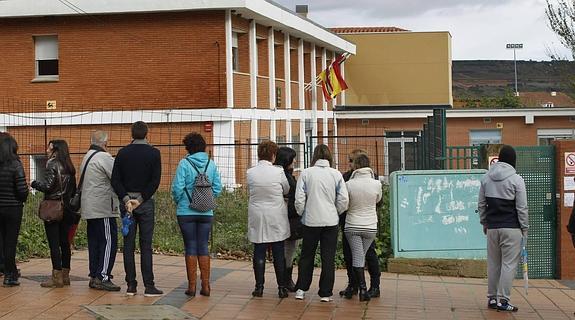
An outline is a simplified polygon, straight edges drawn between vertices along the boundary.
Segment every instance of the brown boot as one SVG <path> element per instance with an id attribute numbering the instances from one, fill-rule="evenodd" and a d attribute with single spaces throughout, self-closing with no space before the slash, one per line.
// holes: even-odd
<path id="1" fill-rule="evenodd" d="M 188 290 L 185 291 L 185 294 L 189 296 L 194 297 L 196 293 L 197 270 L 197 262 L 198 264 L 197 256 L 186 256 L 185 258 L 187 274 L 188 282 Z"/>
<path id="2" fill-rule="evenodd" d="M 64 286 L 63 281 L 63 277 L 62 270 L 52 270 L 52 277 L 46 281 L 41 283 L 41 287 L 50 288 L 61 288 Z"/>
<path id="3" fill-rule="evenodd" d="M 210 257 L 208 256 L 198 256 L 199 268 L 200 268 L 201 276 L 200 274 L 201 282 L 201 289 L 200 294 L 204 296 L 210 296 Z"/>
<path id="4" fill-rule="evenodd" d="M 68 286 L 70 285 L 70 269 L 68 268 L 63 268 L 62 271 L 63 285 Z"/>

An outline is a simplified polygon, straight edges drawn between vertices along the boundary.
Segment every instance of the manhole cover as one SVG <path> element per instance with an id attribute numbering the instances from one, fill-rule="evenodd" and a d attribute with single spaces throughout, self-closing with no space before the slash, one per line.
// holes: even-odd
<path id="1" fill-rule="evenodd" d="M 102 317 L 109 320 L 163 320 L 167 319 L 174 320 L 195 320 L 195 318 L 175 307 L 167 305 L 89 305 L 84 307 L 98 316 Z"/>

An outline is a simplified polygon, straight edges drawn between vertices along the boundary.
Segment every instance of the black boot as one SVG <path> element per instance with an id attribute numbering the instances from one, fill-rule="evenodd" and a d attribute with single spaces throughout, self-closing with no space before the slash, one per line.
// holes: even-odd
<path id="1" fill-rule="evenodd" d="M 287 290 L 290 292 L 295 292 L 296 290 L 296 286 L 292 279 L 293 271 L 293 266 L 291 267 L 286 268 L 285 273 L 285 283 L 284 281 Z"/>
<path id="2" fill-rule="evenodd" d="M 265 267 L 265 261 L 266 260 L 263 259 L 255 261 L 254 259 L 253 264 L 254 274 L 256 283 L 254 291 L 252 292 L 252 296 L 255 297 L 262 297 L 263 295 L 264 284 L 265 278 L 264 279 Z"/>
<path id="3" fill-rule="evenodd" d="M 4 275 L 3 286 L 6 287 L 11 287 L 18 286 L 20 285 L 17 274 L 9 273 L 5 273 Z"/>
<path id="4" fill-rule="evenodd" d="M 285 273 L 286 268 L 285 263 L 285 259 L 281 258 L 283 259 L 276 259 L 280 261 L 276 261 L 274 258 L 274 269 L 276 276 L 278 288 L 278 297 L 281 298 L 287 298 L 288 296 L 288 291 L 286 287 L 285 286 Z"/>
<path id="5" fill-rule="evenodd" d="M 358 293 L 358 288 L 352 284 L 350 283 L 348 283 L 347 287 L 343 290 L 339 292 L 339 295 L 345 297 L 346 299 L 350 299 L 355 295 Z"/>
<path id="6" fill-rule="evenodd" d="M 365 281 L 364 268 L 360 267 L 354 267 L 354 272 L 358 281 L 359 291 L 359 300 L 362 301 L 368 301 L 370 300 L 370 296 L 367 290 L 366 282 Z"/>

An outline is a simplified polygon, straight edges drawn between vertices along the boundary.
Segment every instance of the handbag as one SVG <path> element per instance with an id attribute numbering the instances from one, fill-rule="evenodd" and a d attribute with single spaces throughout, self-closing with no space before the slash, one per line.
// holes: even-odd
<path id="1" fill-rule="evenodd" d="M 81 207 L 81 201 L 82 187 L 85 174 L 89 163 L 93 156 L 94 157 L 100 151 L 96 150 L 87 160 L 82 171 L 82 172 L 78 186 L 75 193 L 69 201 L 69 208 L 74 212 L 78 213 Z"/>
<path id="2" fill-rule="evenodd" d="M 58 179 L 60 186 L 60 190 L 62 195 L 61 199 L 57 200 L 52 200 L 46 199 L 41 201 L 39 207 L 38 214 L 40 219 L 46 222 L 57 222 L 63 220 L 64 210 L 62 182 L 59 166 L 57 164 L 57 171 Z"/>

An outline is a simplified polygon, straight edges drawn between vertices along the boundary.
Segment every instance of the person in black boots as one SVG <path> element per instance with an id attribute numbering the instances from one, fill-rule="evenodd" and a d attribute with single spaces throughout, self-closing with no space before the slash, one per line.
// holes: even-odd
<path id="1" fill-rule="evenodd" d="M 161 177 L 161 155 L 159 150 L 150 145 L 146 139 L 149 130 L 145 122 L 139 121 L 132 125 L 131 130 L 133 141 L 119 151 L 114 162 L 112 177 L 112 186 L 121 201 L 121 215 L 130 214 L 135 222 L 130 226 L 128 234 L 124 238 L 123 255 L 127 286 L 127 295 L 132 296 L 137 293 L 137 286 L 134 253 L 135 247 L 136 230 L 139 229 L 139 241 L 141 253 L 141 272 L 145 288 L 144 295 L 150 297 L 163 295 L 163 292 L 155 287 L 153 269 L 152 243 L 155 223 L 155 205 L 153 196 L 159 186 Z"/>
<path id="2" fill-rule="evenodd" d="M 301 222 L 301 218 L 297 213 L 295 206 L 295 196 L 296 180 L 293 174 L 293 170 L 296 156 L 296 152 L 292 148 L 286 147 L 280 147 L 274 164 L 282 167 L 289 184 L 290 188 L 289 192 L 286 198 L 288 210 L 288 216 L 290 228 L 290 237 L 284 241 L 286 265 L 285 278 L 284 282 L 289 292 L 296 292 L 295 284 L 292 279 L 293 269 L 293 260 L 297 246 L 300 241 L 297 240 L 302 239 L 303 225 Z"/>
<path id="3" fill-rule="evenodd" d="M 278 290 L 278 297 L 285 298 L 289 295 L 284 283 L 285 262 L 284 249 L 284 242 L 290 235 L 287 207 L 283 197 L 289 193 L 289 184 L 283 169 L 273 165 L 278 148 L 276 143 L 268 140 L 261 142 L 258 146 L 258 164 L 247 171 L 247 183 L 249 195 L 248 214 L 248 240 L 254 244 L 253 265 L 256 284 L 252 296 L 260 298 L 263 294 L 264 284 L 265 262 L 267 249 L 271 246 Z"/>
<path id="4" fill-rule="evenodd" d="M 342 234 L 342 246 L 344 258 L 348 279 L 348 284 L 345 289 L 340 291 L 339 295 L 349 299 L 358 293 L 358 286 L 353 269 L 352 262 L 352 255 L 349 243 L 344 232 L 345 221 L 347 216 L 347 212 L 344 212 L 340 217 L 340 226 Z M 371 298 L 380 297 L 380 283 L 381 271 L 379 263 L 379 259 L 375 250 L 376 242 L 374 241 L 370 246 L 365 257 L 366 263 L 370 277 L 370 287 L 368 291 Z M 356 149 L 350 153 L 348 158 L 349 162 L 349 170 L 342 175 L 346 183 L 350 178 L 354 170 L 352 167 L 355 157 L 360 154 L 367 154 L 364 150 Z M 377 179 L 377 175 L 375 175 L 374 179 Z"/>
<path id="5" fill-rule="evenodd" d="M 1 250 L 0 254 L 3 258 L 3 270 L 4 275 L 3 286 L 10 287 L 19 285 L 19 276 L 15 261 L 18 237 L 23 214 L 23 204 L 26 200 L 28 195 L 28 188 L 23 167 L 17 154 L 18 147 L 14 138 L 7 133 L 0 132 L 0 236 Z"/>

